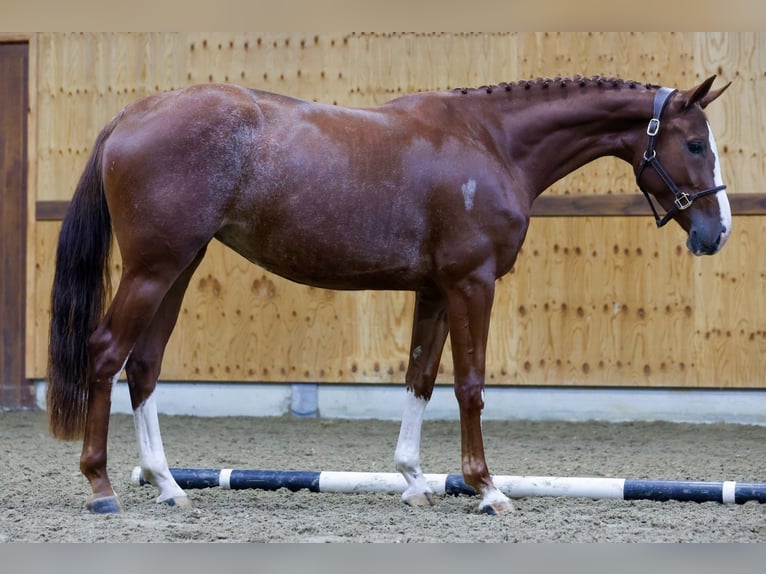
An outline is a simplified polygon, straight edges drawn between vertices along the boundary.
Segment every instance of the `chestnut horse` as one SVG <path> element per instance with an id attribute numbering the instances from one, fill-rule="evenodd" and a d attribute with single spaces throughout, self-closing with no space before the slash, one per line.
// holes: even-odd
<path id="1" fill-rule="evenodd" d="M 731 214 L 713 136 L 703 109 L 729 86 L 712 91 L 714 76 L 685 91 L 606 78 L 543 79 L 478 88 L 416 93 L 365 110 L 330 106 L 231 85 L 199 85 L 147 97 L 125 107 L 99 134 L 60 231 L 53 288 L 47 407 L 51 433 L 62 440 L 84 438 L 80 468 L 93 489 L 86 506 L 99 514 L 122 510 L 107 474 L 107 439 L 112 385 L 126 369 L 143 474 L 160 490 L 157 501 L 186 507 L 190 500 L 170 475 L 162 443 L 154 394 L 163 355 L 190 280 L 213 238 L 265 269 L 299 283 L 333 289 L 413 290 L 416 294 L 405 407 L 394 459 L 409 486 L 401 498 L 410 505 L 430 505 L 435 502 L 420 466 L 420 429 L 448 332 L 454 361 L 454 391 L 460 408 L 462 476 L 480 495 L 479 511 L 501 514 L 512 510 L 511 501 L 494 486 L 485 459 L 481 427 L 487 337 L 496 280 L 511 271 L 526 235 L 533 200 L 554 182 L 600 156 L 615 156 L 629 163 L 660 227 L 673 218 L 688 233 L 687 248 L 696 255 L 718 253 L 731 233 Z M 124 262 L 119 287 L 107 308 L 109 248 L 113 232 Z"/>

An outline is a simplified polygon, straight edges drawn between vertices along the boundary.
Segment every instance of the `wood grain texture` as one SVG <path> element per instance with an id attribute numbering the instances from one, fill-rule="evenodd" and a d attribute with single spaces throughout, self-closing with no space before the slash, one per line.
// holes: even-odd
<path id="1" fill-rule="evenodd" d="M 27 140 L 28 76 L 29 47 L 26 41 L 0 42 L 0 100 L 2 104 L 0 111 L 0 410 L 9 409 L 30 408 L 33 403 L 31 388 L 26 379 L 25 360 L 26 355 L 27 293 L 27 246 L 26 242 L 28 219 L 27 159 L 25 155 Z"/>
<path id="2" fill-rule="evenodd" d="M 766 89 L 766 33 L 613 33 L 315 34 L 311 33 L 75 34 L 37 34 L 37 159 L 34 198 L 39 208 L 33 244 L 35 270 L 32 375 L 44 377 L 49 293 L 59 211 L 70 197 L 97 132 L 122 106 L 144 95 L 203 81 L 233 82 L 319 101 L 354 106 L 374 105 L 410 91 L 483 85 L 526 78 L 602 74 L 685 88 L 715 73 L 721 82 L 734 81 L 728 93 L 708 109 L 736 216 L 734 233 L 722 255 L 695 259 L 684 250 L 684 233 L 672 225 L 657 231 L 627 165 L 604 158 L 558 182 L 540 198 L 537 216 L 513 272 L 499 282 L 490 337 L 487 379 L 489 384 L 614 386 L 763 387 L 758 363 L 766 348 L 766 313 L 762 296 L 766 255 L 757 246 L 765 233 L 766 111 L 759 99 Z M 215 242 L 193 279 L 163 367 L 163 379 L 243 381 L 402 382 L 408 350 L 413 296 L 408 293 L 339 293 L 298 286 L 256 268 Z M 446 347 L 439 384 L 450 384 L 451 354 Z M 120 272 L 118 257 L 114 263 L 115 282 Z"/>
<path id="3" fill-rule="evenodd" d="M 491 384 L 623 386 L 760 387 L 760 359 L 766 351 L 766 305 L 757 286 L 763 285 L 766 254 L 752 246 L 766 233 L 766 217 L 739 218 L 725 254 L 711 258 L 694 258 L 685 250 L 683 232 L 668 227 L 657 231 L 652 220 L 637 218 L 544 218 L 534 220 L 514 271 L 498 283 L 489 342 L 487 376 Z M 215 241 L 191 284 L 163 366 L 162 378 L 172 380 L 311 381 L 400 383 L 403 379 L 409 341 L 413 298 L 410 293 L 336 292 L 299 286 L 257 268 Z M 44 373 L 49 286 L 52 280 L 51 255 L 38 261 L 39 290 L 36 302 L 36 372 Z M 52 254 L 59 223 L 39 223 L 37 253 Z M 448 345 L 442 360 L 440 383 L 450 383 L 451 357 Z M 120 266 L 118 257 L 113 263 L 114 282 L 119 278 Z"/>

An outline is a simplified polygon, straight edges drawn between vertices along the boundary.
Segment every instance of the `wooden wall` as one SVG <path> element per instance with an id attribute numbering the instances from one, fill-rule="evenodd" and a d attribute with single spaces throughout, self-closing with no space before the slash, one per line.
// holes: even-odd
<path id="1" fill-rule="evenodd" d="M 33 405 L 33 397 L 26 379 L 25 363 L 27 280 L 25 263 L 26 259 L 28 208 L 27 187 L 27 110 L 29 106 L 29 55 L 28 44 L 22 40 L 6 42 L 0 37 L 0 134 L 0 411 L 10 408 L 24 408 Z"/>
<path id="2" fill-rule="evenodd" d="M 602 74 L 686 88 L 712 74 L 735 84 L 708 112 L 722 154 L 723 172 L 731 194 L 761 194 L 766 161 L 766 108 L 759 99 L 766 91 L 766 33 L 270 34 L 43 34 L 35 36 L 37 94 L 31 110 L 35 134 L 33 190 L 39 215 L 52 202 L 69 199 L 98 130 L 128 102 L 150 93 L 206 81 L 234 82 L 313 100 L 352 106 L 373 105 L 410 91 L 480 85 L 541 76 Z M 642 217 L 536 217 L 515 270 L 499 282 L 489 345 L 488 383 L 520 385 L 763 387 L 761 358 L 766 348 L 766 303 L 763 296 L 766 250 L 759 248 L 766 229 L 766 215 L 735 215 L 735 228 L 726 250 L 714 258 L 694 258 L 684 249 L 685 234 L 674 225 L 657 231 L 647 209 Z M 407 293 L 339 293 L 294 285 L 247 263 L 215 243 L 191 284 L 165 360 L 162 379 L 177 380 L 368 382 L 399 383 L 403 378 L 409 343 L 413 297 Z M 45 378 L 49 292 L 59 223 L 39 216 L 29 230 L 34 271 L 30 284 L 27 368 L 29 378 Z M 604 158 L 560 182 L 545 195 L 638 194 L 628 165 Z M 451 357 L 446 349 L 440 383 L 450 383 Z M 114 262 L 115 282 L 119 274 L 119 259 Z"/>

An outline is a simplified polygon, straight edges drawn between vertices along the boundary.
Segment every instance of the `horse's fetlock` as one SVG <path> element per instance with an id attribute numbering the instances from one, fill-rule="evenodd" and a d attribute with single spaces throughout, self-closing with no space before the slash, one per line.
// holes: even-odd
<path id="1" fill-rule="evenodd" d="M 419 465 L 419 462 L 420 461 L 409 455 L 404 455 L 399 453 L 395 453 L 394 461 L 396 470 L 401 473 L 407 472 L 410 473 Z"/>
<path id="2" fill-rule="evenodd" d="M 99 478 L 106 464 L 106 458 L 102 453 L 90 452 L 83 452 L 80 459 L 80 472 L 90 481 Z"/>

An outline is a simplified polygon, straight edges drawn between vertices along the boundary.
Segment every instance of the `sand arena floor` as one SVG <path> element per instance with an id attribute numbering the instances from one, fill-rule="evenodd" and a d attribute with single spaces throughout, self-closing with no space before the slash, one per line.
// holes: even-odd
<path id="1" fill-rule="evenodd" d="M 0 542 L 632 542 L 766 542 L 766 505 L 605 500 L 541 497 L 516 499 L 514 515 L 495 517 L 476 514 L 477 497 L 444 495 L 433 508 L 409 508 L 401 502 L 398 494 L 342 494 L 278 491 L 189 490 L 194 507 L 185 510 L 154 504 L 154 489 L 130 485 L 130 472 L 138 462 L 131 416 L 112 415 L 109 448 L 109 473 L 126 512 L 120 515 L 94 516 L 83 507 L 90 488 L 78 470 L 80 444 L 59 442 L 48 436 L 44 412 L 0 413 Z M 599 476 L 683 480 L 715 480 L 766 481 L 766 427 L 718 424 L 511 422 L 484 422 L 485 445 L 491 472 L 500 475 Z M 160 416 L 163 435 L 170 466 L 195 467 L 393 472 L 393 454 L 398 432 L 397 421 L 278 418 L 205 418 Z M 457 422 L 425 421 L 423 432 L 423 468 L 425 473 L 453 473 L 459 470 L 459 426 Z"/>

